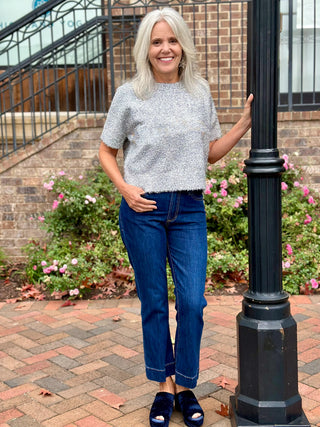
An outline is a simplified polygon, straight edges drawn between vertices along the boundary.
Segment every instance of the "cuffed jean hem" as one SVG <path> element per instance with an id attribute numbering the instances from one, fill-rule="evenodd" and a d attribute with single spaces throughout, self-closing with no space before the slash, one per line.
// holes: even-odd
<path id="1" fill-rule="evenodd" d="M 174 362 L 167 365 L 165 370 L 157 370 L 146 366 L 146 375 L 149 380 L 159 382 L 165 382 L 167 377 L 175 375 L 175 362 Z"/>
<path id="2" fill-rule="evenodd" d="M 194 377 L 193 378 L 187 377 L 177 372 L 175 372 L 175 383 L 183 387 L 190 388 L 194 388 L 197 386 L 198 374 Z"/>

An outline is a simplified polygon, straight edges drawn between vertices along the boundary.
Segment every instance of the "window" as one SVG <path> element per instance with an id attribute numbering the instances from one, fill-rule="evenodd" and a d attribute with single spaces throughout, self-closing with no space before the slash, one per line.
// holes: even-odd
<path id="1" fill-rule="evenodd" d="M 279 109 L 283 111 L 288 110 L 304 110 L 319 109 L 320 105 L 320 0 L 280 0 L 281 19 L 280 40 L 280 50 L 279 54 L 280 62 L 279 90 L 280 94 Z"/>

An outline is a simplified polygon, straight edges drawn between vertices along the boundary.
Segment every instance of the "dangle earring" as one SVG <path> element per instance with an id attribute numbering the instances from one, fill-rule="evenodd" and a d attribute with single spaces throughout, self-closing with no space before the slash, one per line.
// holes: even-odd
<path id="1" fill-rule="evenodd" d="M 183 52 L 178 68 L 179 66 L 179 74 L 181 74 L 184 70 L 186 66 L 186 60 Z"/>

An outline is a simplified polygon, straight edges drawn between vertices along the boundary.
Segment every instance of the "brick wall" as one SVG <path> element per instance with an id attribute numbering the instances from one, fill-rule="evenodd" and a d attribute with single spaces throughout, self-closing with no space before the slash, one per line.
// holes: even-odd
<path id="1" fill-rule="evenodd" d="M 10 258 L 20 261 L 24 258 L 20 249 L 32 239 L 45 238 L 44 231 L 40 229 L 38 220 L 30 220 L 31 216 L 36 218 L 51 207 L 53 198 L 48 191 L 43 188 L 43 183 L 48 181 L 48 177 L 57 173 L 62 170 L 68 171 L 68 175 L 76 177 L 83 175 L 86 170 L 98 165 L 98 155 L 99 139 L 104 119 L 86 118 L 82 119 L 78 118 L 63 126 L 57 131 L 43 138 L 41 142 L 21 150 L 8 158 L 0 160 L 0 246 Z"/>
<path id="2" fill-rule="evenodd" d="M 30 220 L 30 216 L 35 218 L 51 208 L 53 197 L 48 191 L 43 188 L 43 184 L 49 176 L 57 173 L 62 170 L 66 171 L 68 175 L 76 177 L 98 164 L 98 151 L 100 134 L 104 121 L 103 117 L 96 119 L 92 118 L 76 119 L 66 125 L 34 146 L 29 146 L 6 159 L 0 162 L 0 246 L 10 258 L 19 261 L 24 260 L 20 249 L 31 239 L 42 239 L 46 237 L 37 220 Z M 288 154 L 292 163 L 304 166 L 306 182 L 313 188 L 320 190 L 320 111 L 313 112 L 279 113 L 278 132 L 278 144 L 281 154 Z M 218 113 L 223 131 L 227 131 L 239 117 L 239 113 Z M 250 132 L 237 146 L 244 158 L 249 158 Z"/>

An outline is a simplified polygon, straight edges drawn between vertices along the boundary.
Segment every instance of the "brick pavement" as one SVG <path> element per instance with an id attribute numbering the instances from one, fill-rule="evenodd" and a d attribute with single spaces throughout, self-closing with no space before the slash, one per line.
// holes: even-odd
<path id="1" fill-rule="evenodd" d="M 139 427 L 148 426 L 149 409 L 157 389 L 156 385 L 146 379 L 144 371 L 142 338 L 139 312 L 140 308 L 138 299 L 100 301 L 78 301 L 75 306 L 61 307 L 62 301 L 44 302 L 24 302 L 13 304 L 0 303 L 0 426 L 25 427 L 41 426 L 52 427 L 66 426 L 91 427 Z M 218 414 L 222 404 L 228 404 L 237 382 L 237 359 L 235 317 L 240 310 L 242 297 L 236 296 L 208 297 L 208 305 L 205 311 L 205 326 L 202 343 L 199 384 L 196 393 L 205 411 L 205 426 L 230 427 L 230 420 Z M 290 299 L 292 312 L 298 324 L 299 386 L 305 412 L 312 426 L 320 426 L 320 296 L 295 296 Z M 174 412 L 169 427 L 184 426 L 181 414 Z M 174 305 L 170 304 L 170 311 L 173 334 L 174 330 Z"/>

